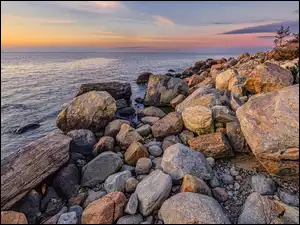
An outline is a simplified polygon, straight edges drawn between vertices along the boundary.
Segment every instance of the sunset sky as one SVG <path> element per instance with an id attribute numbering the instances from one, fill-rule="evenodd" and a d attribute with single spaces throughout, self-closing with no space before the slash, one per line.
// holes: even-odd
<path id="1" fill-rule="evenodd" d="M 230 1 L 226 2 L 189 2 L 185 1 L 179 2 L 136 2 L 98 1 L 74 2 L 55 1 L 9 2 L 1 1 L 1 51 L 26 50 L 31 49 L 44 51 L 51 50 L 99 50 L 140 51 L 187 51 L 198 52 L 207 49 L 252 48 L 272 47 L 275 29 L 282 24 L 286 26 L 290 25 L 293 32 L 298 31 L 299 23 L 299 1 L 247 2 Z"/>

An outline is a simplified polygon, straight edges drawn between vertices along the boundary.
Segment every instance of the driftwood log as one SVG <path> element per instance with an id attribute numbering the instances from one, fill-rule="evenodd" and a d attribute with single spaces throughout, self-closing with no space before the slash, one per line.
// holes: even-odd
<path id="1" fill-rule="evenodd" d="M 71 138 L 59 132 L 54 132 L 36 141 L 32 142 L 23 148 L 20 149 L 16 152 L 1 160 L 1 210 L 5 210 L 8 209 L 19 200 L 51 174 L 58 170 L 62 165 L 68 161 L 69 157 L 69 147 Z"/>

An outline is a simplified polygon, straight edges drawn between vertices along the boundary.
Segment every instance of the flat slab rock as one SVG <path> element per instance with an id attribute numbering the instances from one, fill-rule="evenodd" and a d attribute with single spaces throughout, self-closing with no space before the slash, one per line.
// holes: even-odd
<path id="1" fill-rule="evenodd" d="M 51 174 L 58 170 L 62 165 L 68 161 L 69 157 L 69 149 L 71 138 L 59 132 L 53 132 L 46 136 L 31 143 L 5 158 L 1 162 L 1 210 L 8 209 L 15 203 L 28 193 L 30 190 L 36 186 Z"/>

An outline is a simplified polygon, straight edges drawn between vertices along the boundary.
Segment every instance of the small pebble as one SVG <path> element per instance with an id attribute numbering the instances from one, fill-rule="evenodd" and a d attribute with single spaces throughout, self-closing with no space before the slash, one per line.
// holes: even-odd
<path id="1" fill-rule="evenodd" d="M 241 189 L 240 188 L 240 184 L 236 182 L 234 184 L 234 188 L 237 190 Z"/>
<path id="2" fill-rule="evenodd" d="M 215 163 L 215 159 L 211 157 L 206 158 L 207 161 L 211 167 L 214 167 Z"/>

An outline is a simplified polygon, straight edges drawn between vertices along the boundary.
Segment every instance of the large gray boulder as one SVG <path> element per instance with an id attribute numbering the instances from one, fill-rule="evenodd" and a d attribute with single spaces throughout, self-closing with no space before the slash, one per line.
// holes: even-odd
<path id="1" fill-rule="evenodd" d="M 182 144 L 178 143 L 171 146 L 166 149 L 163 155 L 162 159 L 161 166 L 164 172 L 168 174 L 175 180 L 179 180 L 183 178 L 185 174 L 190 174 L 205 180 L 210 180 L 213 176 L 213 171 L 211 167 L 202 153 L 196 151 Z"/>
<path id="2" fill-rule="evenodd" d="M 299 224 L 299 209 L 297 208 L 286 205 L 281 202 L 277 201 L 273 201 L 266 196 L 263 196 L 256 192 L 254 192 L 249 195 L 244 204 L 242 212 L 238 219 L 238 224 Z"/>
<path id="3" fill-rule="evenodd" d="M 79 89 L 76 95 L 76 97 L 83 94 L 87 92 L 94 91 L 105 91 L 109 93 L 114 99 L 130 99 L 132 93 L 130 83 L 112 82 L 108 82 L 104 83 L 92 83 L 82 84 Z"/>
<path id="4" fill-rule="evenodd" d="M 59 114 L 56 119 L 56 123 L 58 128 L 64 132 L 79 129 L 88 129 L 94 132 L 98 132 L 108 124 L 110 120 L 112 120 L 115 115 L 117 109 L 115 100 L 109 93 L 101 91 L 91 91 L 77 97 L 63 110 Z"/>
<path id="5" fill-rule="evenodd" d="M 256 192 L 260 193 L 262 195 L 273 195 L 277 188 L 276 189 L 276 184 L 272 179 L 267 177 L 263 175 L 255 175 L 251 177 L 251 183 L 252 189 Z"/>
<path id="6" fill-rule="evenodd" d="M 154 210 L 158 209 L 161 205 L 168 197 L 171 191 L 172 185 L 172 181 L 170 176 L 164 173 L 160 170 L 155 170 L 148 176 L 141 181 L 138 185 L 135 192 L 138 196 L 139 206 L 139 210 L 142 214 L 143 216 L 147 216 L 151 214 Z"/>
<path id="7" fill-rule="evenodd" d="M 221 207 L 219 203 L 213 198 L 208 196 L 196 193 L 187 192 L 183 192 L 175 195 L 170 198 L 164 202 L 159 212 L 161 217 L 165 224 L 230 224 L 228 219 L 223 212 Z"/>
<path id="8" fill-rule="evenodd" d="M 99 183 L 103 182 L 108 176 L 114 173 L 115 173 L 122 167 L 123 163 L 122 159 L 115 153 L 111 152 L 104 152 L 96 157 L 85 166 L 84 166 L 82 170 L 82 174 L 81 185 L 84 186 L 88 187 L 92 187 Z"/>

